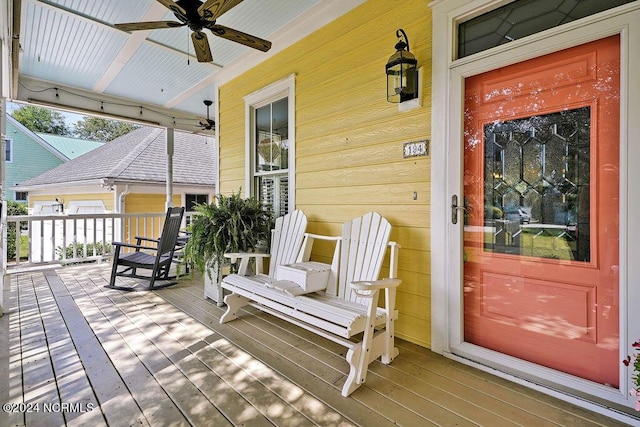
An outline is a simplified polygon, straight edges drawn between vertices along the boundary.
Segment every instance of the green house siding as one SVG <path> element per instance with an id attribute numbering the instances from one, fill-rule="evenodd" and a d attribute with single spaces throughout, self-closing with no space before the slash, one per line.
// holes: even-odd
<path id="1" fill-rule="evenodd" d="M 50 150 L 45 147 L 31 135 L 20 126 L 15 124 L 12 119 L 7 119 L 7 139 L 12 140 L 12 155 L 11 161 L 7 161 L 6 166 L 6 196 L 7 200 L 15 200 L 15 192 L 13 189 L 16 185 L 26 180 L 34 177 L 61 164 L 65 161 L 62 155 L 57 156 Z"/>

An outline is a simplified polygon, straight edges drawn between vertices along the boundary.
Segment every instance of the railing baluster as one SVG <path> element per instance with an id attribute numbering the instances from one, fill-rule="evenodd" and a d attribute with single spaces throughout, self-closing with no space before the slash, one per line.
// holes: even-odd
<path id="1" fill-rule="evenodd" d="M 45 220 L 41 221 L 40 234 L 40 239 L 39 237 L 40 245 L 40 262 L 44 262 L 44 225 L 45 227 L 44 221 Z"/>
<path id="2" fill-rule="evenodd" d="M 162 227 L 162 223 L 165 213 L 123 214 L 114 213 L 96 214 L 61 215 L 37 216 L 23 215 L 11 216 L 7 217 L 7 224 L 15 224 L 15 259 L 7 264 L 10 269 L 40 265 L 101 260 L 112 256 L 113 244 L 110 252 L 106 247 L 115 240 L 131 242 L 135 243 L 135 236 L 139 235 L 143 237 L 156 238 Z M 21 227 L 22 223 L 26 225 L 28 241 L 26 255 L 20 249 L 21 236 L 22 232 Z M 86 248 L 90 241 L 93 245 L 91 252 Z M 78 251 L 81 242 L 84 250 Z M 99 250 L 97 245 L 101 243 L 103 249 Z M 21 260 L 20 256 L 25 256 L 26 261 Z M 91 225 L 94 230 L 88 230 Z M 101 226 L 102 230 L 97 229 Z"/>
<path id="3" fill-rule="evenodd" d="M 56 219 L 51 220 L 51 235 L 49 238 L 51 242 L 51 250 L 50 255 L 52 260 L 55 260 L 56 258 L 55 250 L 56 246 Z"/>
<path id="4" fill-rule="evenodd" d="M 86 257 L 89 255 L 88 252 L 87 231 L 87 218 L 83 218 L 83 231 L 82 229 L 83 236 L 83 240 L 82 257 Z"/>
<path id="5" fill-rule="evenodd" d="M 67 226 L 67 221 L 66 219 L 62 221 L 62 259 L 63 261 L 67 260 L 67 244 L 66 240 L 67 232 L 66 234 Z"/>
<path id="6" fill-rule="evenodd" d="M 16 246 L 15 250 L 16 254 L 15 258 L 17 263 L 21 262 L 20 261 L 20 248 L 21 238 L 20 221 L 16 221 L 15 232 L 15 246 Z"/>

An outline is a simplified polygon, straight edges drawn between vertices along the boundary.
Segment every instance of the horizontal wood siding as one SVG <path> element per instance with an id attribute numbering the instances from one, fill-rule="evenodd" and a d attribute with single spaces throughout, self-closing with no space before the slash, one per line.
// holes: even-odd
<path id="1" fill-rule="evenodd" d="M 12 162 L 7 162 L 6 167 L 5 178 L 7 191 L 6 194 L 8 200 L 15 200 L 15 195 L 14 186 L 39 175 L 64 163 L 62 159 L 48 150 L 30 136 L 26 134 L 7 119 L 7 138 L 13 141 L 12 146 L 13 151 L 12 156 Z"/>
<path id="2" fill-rule="evenodd" d="M 64 203 L 65 210 L 67 209 L 71 202 L 86 201 L 103 201 L 106 211 L 114 211 L 114 198 L 112 193 L 90 193 L 68 194 L 51 193 L 50 195 L 29 195 L 29 206 L 33 207 L 36 201 L 52 201 L 57 198 Z"/>
<path id="3" fill-rule="evenodd" d="M 401 313 L 396 327 L 398 336 L 424 346 L 430 346 L 430 157 L 403 158 L 403 142 L 430 139 L 431 15 L 426 1 L 420 0 L 394 2 L 370 0 L 350 12 L 220 88 L 220 170 L 221 192 L 230 193 L 245 185 L 245 107 L 243 97 L 287 76 L 295 73 L 296 129 L 295 140 L 296 206 L 308 215 L 311 232 L 339 234 L 341 223 L 369 211 L 377 211 L 389 219 L 394 227 L 391 238 L 401 244 L 399 275 L 404 281 L 399 289 L 397 305 Z M 386 80 L 384 66 L 394 51 L 397 28 L 403 28 L 408 36 L 411 49 L 423 69 L 422 86 L 422 107 L 399 113 L 397 105 L 386 102 Z M 327 259 L 330 250 L 329 246 L 320 248 L 317 256 Z"/>
<path id="4" fill-rule="evenodd" d="M 132 193 L 125 197 L 125 213 L 162 213 L 166 212 L 166 194 L 154 194 Z M 140 220 L 132 223 L 125 223 L 125 241 L 136 242 L 131 238 L 138 235 L 159 238 L 162 231 L 162 227 L 164 222 L 164 217 L 160 217 L 153 220 L 149 219 L 145 221 Z M 181 196 L 173 194 L 173 201 L 174 206 L 181 206 Z"/>

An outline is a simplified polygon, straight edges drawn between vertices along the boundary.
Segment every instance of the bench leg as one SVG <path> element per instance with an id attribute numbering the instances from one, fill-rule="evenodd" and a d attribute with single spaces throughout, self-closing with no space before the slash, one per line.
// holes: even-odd
<path id="1" fill-rule="evenodd" d="M 227 309 L 225 313 L 221 316 L 220 321 L 221 324 L 228 322 L 237 318 L 237 314 L 239 309 L 245 306 L 249 303 L 249 299 L 243 296 L 238 294 L 233 293 L 225 296 L 224 301 L 227 305 Z"/>
<path id="2" fill-rule="evenodd" d="M 350 371 L 342 391 L 343 397 L 347 396 L 365 382 L 369 363 L 377 358 L 378 354 L 373 354 L 375 351 L 375 338 L 374 334 L 375 328 L 375 324 L 376 305 L 373 301 L 377 301 L 378 291 L 371 293 L 368 303 L 367 326 L 364 331 L 362 341 L 349 349 L 346 356 L 346 359 L 350 367 Z"/>
<path id="3" fill-rule="evenodd" d="M 347 397 L 356 389 L 360 386 L 357 380 L 358 369 L 357 364 L 360 358 L 360 353 L 362 348 L 360 343 L 348 350 L 346 355 L 346 359 L 349 365 L 350 369 L 347 379 L 344 385 L 341 393 L 343 397 Z"/>
<path id="4" fill-rule="evenodd" d="M 394 347 L 395 327 L 395 321 L 397 318 L 397 311 L 394 309 L 396 300 L 396 288 L 389 288 L 385 290 L 386 321 L 384 339 L 384 350 L 381 356 L 382 363 L 389 365 L 398 354 L 398 349 Z"/>

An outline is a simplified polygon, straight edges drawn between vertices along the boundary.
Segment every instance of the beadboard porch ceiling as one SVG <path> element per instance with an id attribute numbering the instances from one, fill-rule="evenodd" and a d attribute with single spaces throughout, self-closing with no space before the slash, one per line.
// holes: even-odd
<path id="1" fill-rule="evenodd" d="M 64 109 L 130 118 L 193 132 L 207 112 L 202 100 L 215 100 L 216 87 L 272 56 L 360 4 L 364 0 L 245 0 L 221 16 L 217 23 L 272 41 L 272 49 L 265 53 L 213 35 L 205 29 L 211 47 L 213 62 L 200 64 L 195 57 L 188 27 L 144 31 L 126 32 L 115 28 L 115 23 L 166 20 L 176 20 L 174 15 L 157 0 L 13 0 L 14 25 L 13 40 L 19 42 L 19 54 L 12 55 L 12 100 L 59 106 Z"/>

